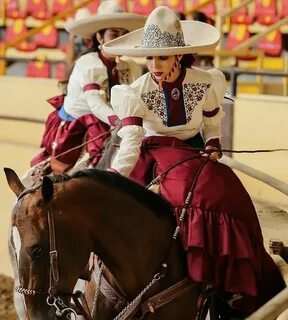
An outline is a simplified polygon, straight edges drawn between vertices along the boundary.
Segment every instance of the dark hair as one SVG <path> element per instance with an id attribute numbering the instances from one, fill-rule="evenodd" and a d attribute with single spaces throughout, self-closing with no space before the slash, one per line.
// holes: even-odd
<path id="1" fill-rule="evenodd" d="M 181 66 L 181 68 L 191 68 L 194 62 L 195 62 L 195 58 L 194 58 L 193 54 L 184 54 L 180 62 Z"/>
<path id="2" fill-rule="evenodd" d="M 66 72 L 64 78 L 58 81 L 58 85 L 60 86 L 60 85 L 64 86 L 68 84 L 70 76 L 73 70 L 75 63 L 76 59 L 88 53 L 93 52 L 98 52 L 100 43 L 98 41 L 95 33 L 92 37 L 92 44 L 88 49 L 83 52 L 77 57 L 76 58 L 74 62 Z M 96 33 L 99 33 L 101 38 L 103 38 L 105 33 L 106 29 L 101 29 L 103 30 L 100 30 Z"/>
<path id="3" fill-rule="evenodd" d="M 202 22 L 207 23 L 208 18 L 206 14 L 202 12 L 196 11 L 192 14 L 192 18 L 193 20 Z"/>

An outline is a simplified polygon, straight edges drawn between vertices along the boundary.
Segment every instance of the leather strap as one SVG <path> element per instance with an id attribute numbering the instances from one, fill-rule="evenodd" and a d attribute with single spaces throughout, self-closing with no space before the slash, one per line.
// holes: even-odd
<path id="1" fill-rule="evenodd" d="M 120 312 L 128 303 L 126 299 L 114 288 L 112 287 L 105 277 L 104 273 L 101 279 L 100 290 L 103 295 L 113 304 L 116 310 Z M 95 263 L 95 266 L 94 275 L 97 280 L 100 271 L 98 263 Z"/>
<path id="2" fill-rule="evenodd" d="M 193 283 L 191 279 L 187 277 L 180 281 L 161 292 L 149 298 L 144 302 L 140 305 L 141 315 L 140 319 L 143 319 L 147 313 L 153 313 L 158 309 L 173 301 L 175 299 L 184 294 L 197 285 L 197 284 Z"/>

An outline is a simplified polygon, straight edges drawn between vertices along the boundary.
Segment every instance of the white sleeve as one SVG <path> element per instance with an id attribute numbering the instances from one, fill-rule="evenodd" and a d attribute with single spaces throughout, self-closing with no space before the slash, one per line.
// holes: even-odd
<path id="1" fill-rule="evenodd" d="M 82 73 L 83 78 L 80 81 L 83 92 L 80 98 L 85 101 L 88 105 L 92 113 L 98 118 L 102 121 L 108 124 L 110 123 L 109 118 L 115 116 L 115 114 L 113 110 L 106 101 L 106 95 L 104 91 L 100 89 L 100 85 L 107 79 L 107 71 L 103 68 L 92 68 L 94 69 L 89 69 Z"/>
<path id="2" fill-rule="evenodd" d="M 223 98 L 226 92 L 227 87 L 226 80 L 224 74 L 220 71 L 216 69 L 213 69 L 208 71 L 211 75 L 211 84 L 207 96 L 206 100 L 203 106 L 203 123 L 202 127 L 205 143 L 207 143 L 210 139 L 214 139 L 216 138 L 220 139 L 222 135 L 221 124 L 221 120 L 225 114 L 222 109 L 221 104 Z"/>
<path id="3" fill-rule="evenodd" d="M 112 164 L 112 169 L 114 169 L 122 175 L 129 176 L 135 165 L 140 154 L 140 148 L 145 131 L 140 123 L 143 119 L 145 111 L 143 103 L 140 97 L 136 95 L 132 89 L 127 85 L 115 85 L 111 91 L 111 104 L 116 114 L 122 122 L 123 126 L 118 133 L 119 137 L 122 139 L 120 147 Z M 125 125 L 128 121 L 129 124 Z"/>

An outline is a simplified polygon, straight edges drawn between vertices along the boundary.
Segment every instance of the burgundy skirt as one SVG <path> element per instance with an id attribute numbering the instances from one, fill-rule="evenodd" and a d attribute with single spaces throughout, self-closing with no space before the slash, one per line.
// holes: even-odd
<path id="1" fill-rule="evenodd" d="M 109 126 L 101 121 L 92 114 L 88 114 L 72 121 L 63 121 L 59 118 L 57 109 L 48 115 L 45 125 L 45 129 L 40 146 L 45 149 L 42 152 L 32 159 L 31 164 L 32 166 L 44 160 L 52 155 L 57 156 L 57 160 L 71 166 L 75 164 L 83 150 L 83 147 L 75 148 L 81 145 L 85 141 L 89 141 L 86 146 L 86 149 L 90 155 L 93 166 L 95 166 L 101 157 L 105 140 L 109 135 Z M 56 147 L 54 151 L 52 145 L 56 143 Z M 71 149 L 71 151 L 62 155 L 61 154 Z"/>
<path id="2" fill-rule="evenodd" d="M 162 179 L 160 185 L 160 193 L 171 205 L 175 215 L 179 218 L 188 193 L 194 183 L 191 202 L 188 207 L 185 221 L 181 228 L 180 235 L 184 248 L 187 252 L 187 259 L 189 274 L 194 281 L 213 285 L 222 291 L 243 294 L 247 297 L 238 302 L 238 307 L 244 314 L 248 314 L 275 295 L 284 287 L 281 276 L 273 261 L 264 249 L 262 233 L 254 206 L 249 195 L 238 178 L 230 168 L 216 161 L 208 161 L 186 143 L 175 138 L 161 137 L 149 137 L 143 141 L 141 154 L 136 166 L 131 174 L 131 178 L 141 184 L 146 185 L 154 178 L 179 162 L 191 158 L 169 171 Z"/>

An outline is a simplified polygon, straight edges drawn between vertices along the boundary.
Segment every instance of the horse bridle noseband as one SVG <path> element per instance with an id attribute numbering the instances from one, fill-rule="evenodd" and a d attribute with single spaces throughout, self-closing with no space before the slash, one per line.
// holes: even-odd
<path id="1" fill-rule="evenodd" d="M 92 320 L 88 308 L 84 295 L 81 291 L 77 291 L 74 293 L 62 293 L 61 295 L 57 295 L 56 287 L 59 280 L 58 255 L 56 244 L 56 237 L 54 219 L 53 212 L 53 208 L 51 202 L 49 202 L 49 206 L 47 210 L 48 229 L 49 239 L 49 266 L 50 264 L 49 273 L 49 288 L 47 292 L 42 289 L 38 289 L 38 290 L 26 288 L 20 285 L 15 287 L 15 291 L 25 296 L 29 296 L 42 295 L 48 294 L 46 301 L 47 305 L 56 309 L 56 315 L 61 316 L 65 314 L 67 319 L 76 319 L 78 313 L 72 308 L 67 306 L 64 302 L 61 297 L 71 297 L 75 304 L 82 314 L 86 320 Z M 30 189 L 26 189 L 19 194 L 16 201 L 20 201 L 24 196 L 28 194 L 35 193 L 40 187 L 40 185 L 34 188 Z"/>

